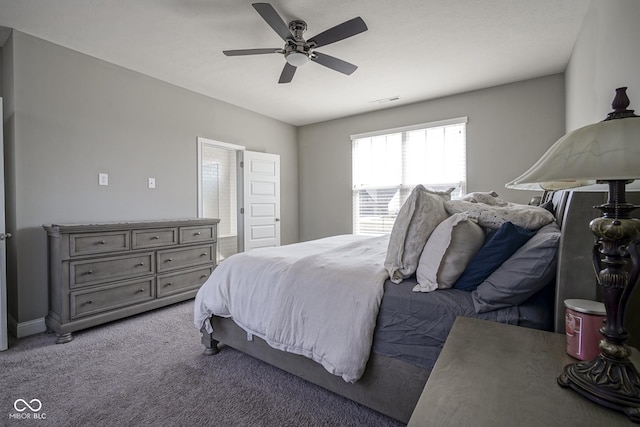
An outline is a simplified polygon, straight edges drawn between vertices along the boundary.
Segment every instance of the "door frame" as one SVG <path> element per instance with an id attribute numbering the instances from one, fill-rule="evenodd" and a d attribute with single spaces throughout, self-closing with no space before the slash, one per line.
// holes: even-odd
<path id="1" fill-rule="evenodd" d="M 237 209 L 236 213 L 237 235 L 237 252 L 242 251 L 242 247 L 244 240 L 243 229 L 242 225 L 243 217 L 241 214 L 242 202 L 242 173 L 239 168 L 240 160 L 246 147 L 240 145 L 228 143 L 203 137 L 197 137 L 197 215 L 200 219 L 204 215 L 203 198 L 203 172 L 202 168 L 203 152 L 203 145 L 213 146 L 227 150 L 236 152 L 236 189 Z"/>
<path id="2" fill-rule="evenodd" d="M 0 189 L 0 234 L 2 237 L 0 240 L 0 351 L 8 350 L 8 316 L 6 274 L 6 240 L 5 236 L 10 237 L 10 234 L 6 233 L 5 214 L 4 176 L 4 151 L 3 126 L 0 126 L 0 174 L 1 180 Z M 0 116 L 2 119 L 2 123 L 4 123 L 3 100 L 0 96 Z"/>
<path id="3" fill-rule="evenodd" d="M 223 148 L 232 151 L 244 151 L 245 147 L 243 146 L 219 141 L 202 137 L 197 137 L 197 204 L 198 202 L 197 211 L 197 217 L 203 217 L 202 172 L 202 149 L 204 144 L 214 145 L 220 148 Z"/>

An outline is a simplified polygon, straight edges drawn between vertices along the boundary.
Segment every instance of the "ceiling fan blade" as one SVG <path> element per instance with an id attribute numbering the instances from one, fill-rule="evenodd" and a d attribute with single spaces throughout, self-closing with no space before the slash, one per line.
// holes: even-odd
<path id="1" fill-rule="evenodd" d="M 313 37 L 308 40 L 309 43 L 315 43 L 315 47 L 321 47 L 350 37 L 365 31 L 368 29 L 362 18 L 357 17 L 331 28 Z"/>
<path id="2" fill-rule="evenodd" d="M 278 53 L 282 53 L 282 49 L 278 48 L 259 48 L 257 49 L 250 49 L 230 50 L 226 50 L 222 52 L 227 56 L 237 56 L 250 55 L 265 54 Z"/>
<path id="3" fill-rule="evenodd" d="M 358 67 L 355 65 L 339 59 L 332 56 L 320 53 L 321 52 L 314 51 L 312 57 L 311 55 L 311 60 L 329 68 L 342 73 L 348 75 L 352 74 Z"/>
<path id="4" fill-rule="evenodd" d="M 278 83 L 287 83 L 291 82 L 295 73 L 297 69 L 297 67 L 291 65 L 287 62 L 284 67 L 279 80 Z"/>
<path id="5" fill-rule="evenodd" d="M 294 38 L 288 26 L 273 7 L 270 3 L 253 3 L 252 5 L 254 8 L 262 17 L 273 30 L 284 40 L 292 39 Z"/>

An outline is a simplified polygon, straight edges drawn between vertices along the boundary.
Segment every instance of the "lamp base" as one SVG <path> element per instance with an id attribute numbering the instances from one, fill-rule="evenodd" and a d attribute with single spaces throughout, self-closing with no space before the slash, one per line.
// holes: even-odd
<path id="1" fill-rule="evenodd" d="M 599 404 L 624 413 L 635 423 L 640 423 L 640 374 L 628 357 L 617 358 L 602 353 L 590 361 L 570 364 L 566 366 L 563 372 L 557 379 L 559 386 L 570 387 L 585 397 Z"/>

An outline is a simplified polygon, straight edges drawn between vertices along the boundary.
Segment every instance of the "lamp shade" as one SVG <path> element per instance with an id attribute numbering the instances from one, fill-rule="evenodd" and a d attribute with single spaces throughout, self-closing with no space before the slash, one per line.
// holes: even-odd
<path id="1" fill-rule="evenodd" d="M 627 180 L 640 178 L 640 117 L 629 117 L 599 122 L 574 130 L 561 138 L 525 173 L 506 185 L 507 188 L 526 189 L 538 184 L 542 189 L 552 190 L 589 185 L 601 180 Z"/>
<path id="2" fill-rule="evenodd" d="M 616 94 L 612 104 L 614 111 L 603 121 L 574 130 L 561 138 L 525 173 L 506 185 L 507 188 L 556 190 L 596 184 L 600 181 L 628 181 L 640 178 L 640 117 L 634 114 L 633 110 L 626 109 L 630 103 L 626 93 L 626 87 L 616 88 Z"/>

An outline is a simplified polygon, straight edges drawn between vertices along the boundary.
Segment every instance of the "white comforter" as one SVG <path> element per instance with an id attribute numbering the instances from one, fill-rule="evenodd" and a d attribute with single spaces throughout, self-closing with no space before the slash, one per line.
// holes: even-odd
<path id="1" fill-rule="evenodd" d="M 388 275 L 383 265 L 389 236 L 369 237 L 350 235 L 341 235 L 312 241 L 273 248 L 257 249 L 230 257 L 220 264 L 201 288 L 196 297 L 194 311 L 194 324 L 199 329 L 204 325 L 210 333 L 212 328 L 207 320 L 212 314 L 223 317 L 230 317 L 248 333 L 261 337 L 274 348 L 306 356 L 321 364 L 330 372 L 354 383 L 363 373 L 369 356 L 376 320 L 383 291 L 383 285 Z"/>

